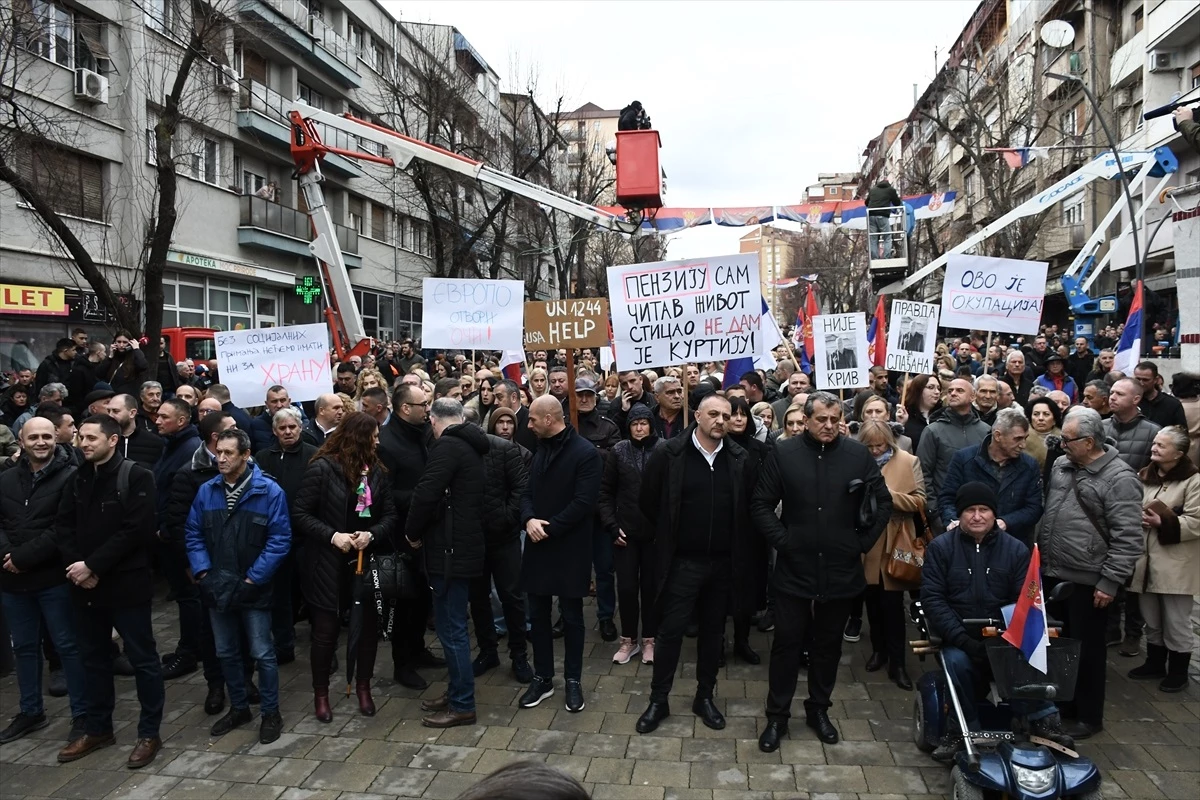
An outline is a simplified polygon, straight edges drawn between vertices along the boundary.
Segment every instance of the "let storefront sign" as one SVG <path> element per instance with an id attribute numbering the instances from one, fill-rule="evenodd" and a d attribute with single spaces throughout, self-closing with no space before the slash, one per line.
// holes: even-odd
<path id="1" fill-rule="evenodd" d="M 67 316 L 69 311 L 64 288 L 28 286 L 0 283 L 0 313 L 13 314 Z"/>

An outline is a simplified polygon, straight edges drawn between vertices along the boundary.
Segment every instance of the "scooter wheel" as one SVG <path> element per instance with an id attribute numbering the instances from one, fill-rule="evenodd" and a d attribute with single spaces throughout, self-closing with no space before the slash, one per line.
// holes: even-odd
<path id="1" fill-rule="evenodd" d="M 929 753 L 936 749 L 936 744 L 929 740 L 928 726 L 922 694 L 918 691 L 914 694 L 913 717 L 913 741 L 919 751 Z"/>
<path id="2" fill-rule="evenodd" d="M 968 782 L 962 772 L 959 766 L 955 765 L 951 771 L 952 791 L 952 800 L 984 800 L 984 793 L 983 789 Z"/>

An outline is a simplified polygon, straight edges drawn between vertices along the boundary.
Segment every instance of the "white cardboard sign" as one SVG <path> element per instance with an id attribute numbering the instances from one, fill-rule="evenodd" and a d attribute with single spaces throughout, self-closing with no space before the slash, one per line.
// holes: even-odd
<path id="1" fill-rule="evenodd" d="M 869 386 L 869 370 L 871 365 L 868 352 L 866 316 L 861 311 L 857 313 L 817 315 L 813 317 L 814 358 L 816 369 L 816 388 L 832 390 L 863 388 Z"/>
<path id="2" fill-rule="evenodd" d="M 283 385 L 294 403 L 315 400 L 318 395 L 332 391 L 333 376 L 329 358 L 329 333 L 325 323 L 217 332 L 215 338 L 218 371 L 222 383 L 229 387 L 231 401 L 238 407 L 264 406 L 268 387 Z"/>
<path id="3" fill-rule="evenodd" d="M 758 255 L 750 253 L 699 259 L 614 266 L 607 270 L 614 340 L 621 371 L 758 356 L 763 350 L 761 325 L 762 309 Z"/>
<path id="4" fill-rule="evenodd" d="M 428 348 L 507 350 L 524 351 L 523 333 L 525 289 L 523 281 L 513 280 L 425 278 L 423 282 L 422 333 L 422 346 Z"/>
<path id="5" fill-rule="evenodd" d="M 885 367 L 892 371 L 922 374 L 932 374 L 936 352 L 939 305 L 898 299 L 892 299 L 885 362 Z"/>
<path id="6" fill-rule="evenodd" d="M 940 324 L 945 327 L 1019 334 L 1037 334 L 1043 311 L 1048 263 L 956 254 L 949 257 L 942 291 Z"/>

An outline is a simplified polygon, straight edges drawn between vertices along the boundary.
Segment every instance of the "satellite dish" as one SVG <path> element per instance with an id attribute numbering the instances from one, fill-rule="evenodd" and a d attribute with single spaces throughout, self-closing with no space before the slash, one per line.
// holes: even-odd
<path id="1" fill-rule="evenodd" d="M 1048 46 L 1059 49 L 1067 48 L 1073 44 L 1075 39 L 1075 28 L 1069 23 L 1062 20 L 1052 20 L 1043 25 L 1040 32 L 1040 38 Z"/>

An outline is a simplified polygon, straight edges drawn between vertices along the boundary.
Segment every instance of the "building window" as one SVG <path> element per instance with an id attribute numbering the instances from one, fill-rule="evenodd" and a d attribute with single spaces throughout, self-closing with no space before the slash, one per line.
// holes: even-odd
<path id="1" fill-rule="evenodd" d="M 246 195 L 253 195 L 261 189 L 267 182 L 266 177 L 248 170 L 242 169 L 242 193 Z"/>
<path id="2" fill-rule="evenodd" d="M 1190 86 L 1193 88 L 1200 87 L 1200 63 L 1198 63 L 1191 68 L 1191 79 Z"/>
<path id="3" fill-rule="evenodd" d="M 1062 202 L 1062 225 L 1067 226 L 1082 225 L 1084 221 L 1085 199 L 1085 193 L 1081 190 L 1066 198 Z"/>
<path id="4" fill-rule="evenodd" d="M 74 20 L 72 11 L 58 4 L 41 0 L 16 0 L 14 10 L 19 43 L 24 49 L 68 68 L 72 67 L 75 45 Z"/>
<path id="5" fill-rule="evenodd" d="M 372 215 L 371 238 L 381 241 L 387 242 L 389 237 L 388 226 L 388 220 L 389 212 L 386 207 L 375 202 L 371 207 Z"/>
<path id="6" fill-rule="evenodd" d="M 144 11 L 147 26 L 160 33 L 169 36 L 174 36 L 180 25 L 180 11 L 178 5 L 178 0 L 145 0 L 142 4 Z"/>
<path id="7" fill-rule="evenodd" d="M 364 205 L 363 199 L 358 197 L 350 196 L 348 199 L 348 227 L 356 231 L 360 235 L 364 233 L 363 225 Z"/>
<path id="8" fill-rule="evenodd" d="M 309 105 L 322 110 L 326 110 L 326 102 L 324 96 L 305 84 L 301 82 L 298 86 L 299 99 Z"/>
<path id="9" fill-rule="evenodd" d="M 49 204 L 57 213 L 101 221 L 104 217 L 103 161 L 78 153 L 61 149 L 49 144 L 37 144 L 16 150 L 17 170 Z"/>
<path id="10" fill-rule="evenodd" d="M 1125 39 L 1126 42 L 1133 38 L 1136 34 L 1143 30 L 1144 24 L 1144 7 L 1140 6 L 1133 10 L 1131 16 L 1128 36 Z"/>
<path id="11" fill-rule="evenodd" d="M 1070 142 L 1083 135 L 1086 128 L 1086 119 L 1082 103 L 1077 103 L 1060 116 L 1061 131 L 1064 141 Z"/>
<path id="12" fill-rule="evenodd" d="M 379 339 L 385 340 L 394 338 L 395 329 L 394 298 L 389 294 L 378 293 L 374 291 L 354 288 L 353 294 L 363 320 L 364 330 L 367 335 Z"/>
<path id="13" fill-rule="evenodd" d="M 395 309 L 397 338 L 402 339 L 409 338 L 420 340 L 422 333 L 422 304 L 421 300 L 400 295 L 396 299 Z"/>
<path id="14" fill-rule="evenodd" d="M 217 141 L 207 138 L 201 138 L 194 143 L 194 149 L 190 155 L 189 174 L 194 178 L 214 185 L 218 184 L 220 173 L 220 147 Z"/>
<path id="15" fill-rule="evenodd" d="M 163 279 L 164 299 L 163 326 L 209 327 L 219 330 L 247 329 L 278 324 L 278 292 L 274 289 L 234 281 L 170 272 L 166 272 Z M 253 309 L 259 313 L 256 319 Z"/>

